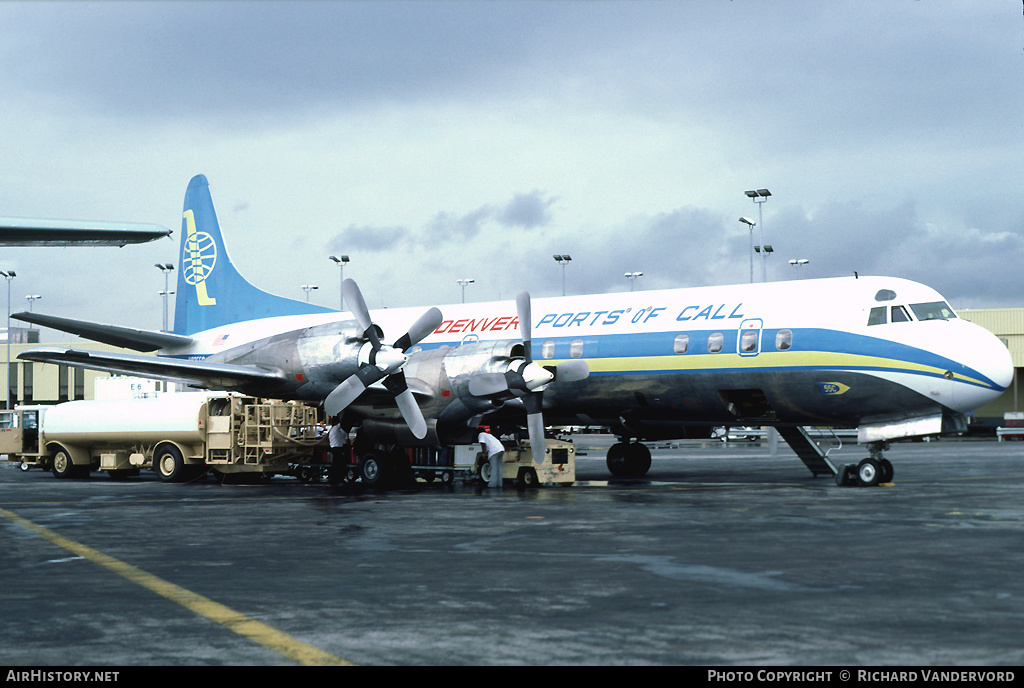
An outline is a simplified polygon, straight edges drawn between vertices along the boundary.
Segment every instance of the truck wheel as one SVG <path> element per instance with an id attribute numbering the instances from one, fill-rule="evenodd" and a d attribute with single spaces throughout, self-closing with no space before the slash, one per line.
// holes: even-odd
<path id="1" fill-rule="evenodd" d="M 183 458 L 180 452 L 176 447 L 170 446 L 165 446 L 158 449 L 154 457 L 154 463 L 161 481 L 166 482 L 182 482 L 185 478 L 185 466 Z"/>
<path id="2" fill-rule="evenodd" d="M 538 477 L 534 469 L 529 467 L 521 468 L 517 477 L 517 486 L 527 488 L 536 487 L 539 482 Z"/>
<path id="3" fill-rule="evenodd" d="M 63 479 L 73 477 L 76 473 L 75 468 L 69 453 L 63 449 L 58 449 L 52 458 L 51 467 L 51 471 L 54 477 Z"/>

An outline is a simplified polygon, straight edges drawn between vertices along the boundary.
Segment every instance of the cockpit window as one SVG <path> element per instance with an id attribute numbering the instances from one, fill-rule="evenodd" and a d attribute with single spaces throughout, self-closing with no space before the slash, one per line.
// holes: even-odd
<path id="1" fill-rule="evenodd" d="M 868 324 L 869 326 L 883 324 L 887 324 L 887 311 L 886 307 L 882 306 L 880 307 L 874 307 L 870 309 Z"/>
<path id="2" fill-rule="evenodd" d="M 904 306 L 893 306 L 891 309 L 891 322 L 895 323 L 898 322 L 909 322 L 911 319 L 907 311 Z"/>
<path id="3" fill-rule="evenodd" d="M 874 299 L 878 302 L 890 301 L 896 299 L 896 294 L 893 290 L 887 289 L 882 289 L 877 292 Z"/>
<path id="4" fill-rule="evenodd" d="M 946 302 L 939 301 L 937 302 L 911 304 L 911 308 L 916 318 L 922 321 L 936 319 L 951 319 L 956 318 L 956 316 Z"/>

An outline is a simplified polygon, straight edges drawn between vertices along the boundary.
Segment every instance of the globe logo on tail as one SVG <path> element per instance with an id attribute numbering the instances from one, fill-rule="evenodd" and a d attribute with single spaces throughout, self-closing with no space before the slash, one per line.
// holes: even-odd
<path id="1" fill-rule="evenodd" d="M 194 285 L 204 282 L 215 266 L 217 257 L 215 241 L 211 235 L 205 232 L 197 232 L 188 236 L 183 259 L 183 276 L 187 283 Z"/>
<path id="2" fill-rule="evenodd" d="M 181 276 L 187 284 L 195 286 L 197 303 L 201 306 L 211 306 L 216 304 L 216 299 L 207 294 L 206 281 L 216 265 L 217 255 L 216 243 L 212 235 L 197 230 L 193 211 L 189 209 L 184 212 L 186 234 L 183 244 L 182 269 Z"/>

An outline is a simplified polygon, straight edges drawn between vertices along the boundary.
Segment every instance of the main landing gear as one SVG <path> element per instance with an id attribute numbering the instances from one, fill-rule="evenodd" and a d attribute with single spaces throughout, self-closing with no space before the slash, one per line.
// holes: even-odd
<path id="1" fill-rule="evenodd" d="M 644 444 L 637 442 L 620 441 L 609 448 L 606 461 L 609 471 L 616 477 L 639 477 L 645 475 L 651 466 L 651 452 Z"/>
<path id="2" fill-rule="evenodd" d="M 875 442 L 868 444 L 870 456 L 862 460 L 857 464 L 848 464 L 842 467 L 836 474 L 836 484 L 840 486 L 864 486 L 871 487 L 892 481 L 894 471 L 891 462 L 881 454 L 890 445 L 886 442 Z"/>

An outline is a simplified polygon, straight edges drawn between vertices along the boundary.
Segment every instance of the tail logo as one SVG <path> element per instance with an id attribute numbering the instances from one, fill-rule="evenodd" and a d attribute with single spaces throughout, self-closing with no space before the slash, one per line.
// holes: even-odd
<path id="1" fill-rule="evenodd" d="M 182 276 L 188 284 L 195 286 L 199 305 L 216 305 L 216 299 L 209 296 L 206 287 L 206 279 L 212 272 L 216 264 L 217 258 L 216 242 L 209 233 L 196 231 L 194 212 L 190 209 L 183 212 L 187 228 L 187 236 L 184 246 L 182 261 Z"/>

